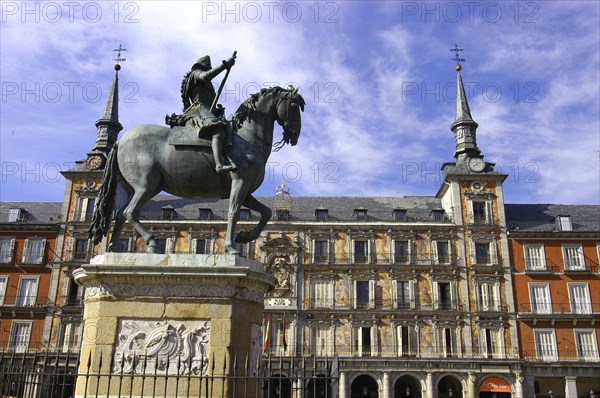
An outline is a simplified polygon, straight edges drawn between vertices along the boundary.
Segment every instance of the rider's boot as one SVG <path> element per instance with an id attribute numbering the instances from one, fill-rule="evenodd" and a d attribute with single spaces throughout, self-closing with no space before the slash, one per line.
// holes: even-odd
<path id="1" fill-rule="evenodd" d="M 234 164 L 228 165 L 224 164 L 222 157 L 222 136 L 219 134 L 214 134 L 212 140 L 212 147 L 213 155 L 215 160 L 216 168 L 216 172 L 219 173 L 227 171 L 232 171 L 236 168 Z"/>

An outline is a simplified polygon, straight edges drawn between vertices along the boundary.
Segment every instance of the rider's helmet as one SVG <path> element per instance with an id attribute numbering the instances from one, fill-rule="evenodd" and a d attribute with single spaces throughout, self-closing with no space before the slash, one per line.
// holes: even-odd
<path id="1" fill-rule="evenodd" d="M 201 69 L 206 71 L 211 69 L 211 62 L 210 57 L 207 55 L 198 59 L 194 65 L 193 64 L 192 69 Z"/>

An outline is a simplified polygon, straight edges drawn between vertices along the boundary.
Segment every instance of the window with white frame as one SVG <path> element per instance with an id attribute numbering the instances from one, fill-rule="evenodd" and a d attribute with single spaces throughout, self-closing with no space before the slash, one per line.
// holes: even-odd
<path id="1" fill-rule="evenodd" d="M 193 240 L 193 252 L 196 254 L 208 254 L 208 244 L 207 239 L 202 238 L 198 238 Z"/>
<path id="2" fill-rule="evenodd" d="M 323 263 L 328 261 L 328 252 L 329 254 L 328 245 L 329 242 L 325 239 L 317 239 L 319 240 L 314 240 L 313 244 L 314 250 L 314 256 L 313 261 L 316 263 Z"/>
<path id="3" fill-rule="evenodd" d="M 575 341 L 577 349 L 577 354 L 579 359 L 593 361 L 599 361 L 599 355 L 597 343 L 596 333 L 595 329 L 575 329 Z"/>
<path id="4" fill-rule="evenodd" d="M 312 289 L 312 302 L 313 308 L 331 308 L 333 305 L 333 287 L 332 281 L 326 280 L 314 280 L 311 285 Z"/>
<path id="5" fill-rule="evenodd" d="M 375 280 L 355 280 L 353 288 L 354 304 L 355 302 L 354 308 L 361 309 L 370 308 L 374 308 L 374 300 Z"/>
<path id="6" fill-rule="evenodd" d="M 438 345 L 439 349 L 438 352 L 440 356 L 448 358 L 449 357 L 454 357 L 459 354 L 458 335 L 459 331 L 457 327 L 453 326 L 449 326 L 445 327 L 441 327 L 437 329 L 438 333 Z"/>
<path id="7" fill-rule="evenodd" d="M 468 217 L 468 221 L 473 224 L 486 224 L 491 223 L 492 219 L 491 200 L 475 199 L 477 200 L 470 200 L 468 205 L 469 207 Z"/>
<path id="8" fill-rule="evenodd" d="M 16 305 L 21 307 L 28 306 L 32 306 L 36 304 L 39 277 L 21 277 L 19 284 Z"/>
<path id="9" fill-rule="evenodd" d="M 394 303 L 394 308 L 403 309 L 414 309 L 415 307 L 414 291 L 415 281 L 413 280 L 397 280 L 393 282 L 393 288 L 392 292 Z"/>
<path id="10" fill-rule="evenodd" d="M 14 250 L 15 240 L 14 238 L 0 238 L 0 263 L 12 263 Z"/>
<path id="11" fill-rule="evenodd" d="M 66 352 L 74 351 L 79 349 L 80 344 L 81 324 L 72 322 L 67 322 L 60 325 L 59 335 L 59 339 L 58 339 L 61 351 Z"/>
<path id="12" fill-rule="evenodd" d="M 315 325 L 313 330 L 314 334 L 314 340 L 315 354 L 318 356 L 332 356 L 334 351 L 333 348 L 333 334 L 330 325 L 325 324 L 321 325 Z"/>
<path id="13" fill-rule="evenodd" d="M 27 238 L 25 241 L 22 262 L 30 264 L 37 264 L 42 263 L 46 240 L 47 239 L 41 238 Z"/>
<path id="14" fill-rule="evenodd" d="M 8 276 L 0 276 L 0 305 L 1 307 L 4 303 L 4 300 L 6 292 L 8 281 Z"/>
<path id="15" fill-rule="evenodd" d="M 568 283 L 569 296 L 571 307 L 572 312 L 576 314 L 592 314 L 592 306 L 590 296 L 588 283 Z"/>
<path id="16" fill-rule="evenodd" d="M 480 329 L 480 334 L 481 352 L 485 358 L 502 358 L 504 355 L 504 340 L 503 333 L 501 328 L 493 327 L 487 327 Z"/>
<path id="17" fill-rule="evenodd" d="M 478 310 L 483 311 L 499 311 L 500 306 L 499 293 L 499 283 L 495 282 L 482 282 L 477 284 L 478 302 Z"/>
<path id="18" fill-rule="evenodd" d="M 93 215 L 95 203 L 95 197 L 79 197 L 78 209 L 77 220 L 80 221 L 91 221 Z"/>
<path id="19" fill-rule="evenodd" d="M 537 271 L 541 271 L 546 270 L 546 262 L 544 246 L 543 244 L 525 244 L 524 248 L 525 266 L 526 270 Z"/>
<path id="20" fill-rule="evenodd" d="M 434 308 L 442 310 L 452 310 L 456 309 L 454 302 L 454 294 L 453 282 L 449 281 L 437 281 L 433 283 L 433 290 Z"/>
<path id="21" fill-rule="evenodd" d="M 539 314 L 552 314 L 552 307 L 550 291 L 550 287 L 548 283 L 530 283 L 529 288 L 531 307 L 532 313 Z"/>
<path id="22" fill-rule="evenodd" d="M 353 244 L 354 252 L 354 263 L 368 263 L 369 248 L 369 244 L 368 240 L 354 240 Z"/>
<path id="23" fill-rule="evenodd" d="M 585 270 L 585 265 L 583 249 L 582 244 L 565 244 L 562 246 L 563 252 L 563 258 L 565 270 Z"/>
<path id="24" fill-rule="evenodd" d="M 239 251 L 241 257 L 246 257 L 249 255 L 248 250 L 248 244 L 246 243 L 235 242 L 236 249 Z"/>
<path id="25" fill-rule="evenodd" d="M 32 321 L 13 321 L 10 334 L 8 348 L 17 352 L 22 353 L 28 351 L 32 327 Z"/>
<path id="26" fill-rule="evenodd" d="M 75 246 L 73 254 L 73 259 L 76 260 L 84 260 L 87 258 L 88 252 L 88 239 L 75 239 Z"/>
<path id="27" fill-rule="evenodd" d="M 396 327 L 397 337 L 398 356 L 403 357 L 411 356 L 415 356 L 418 352 L 418 336 L 414 325 L 400 325 Z"/>
<path id="28" fill-rule="evenodd" d="M 373 325 L 374 326 L 362 326 L 355 329 L 354 348 L 354 352 L 359 356 L 371 356 L 376 355 L 377 349 L 377 327 Z"/>
<path id="29" fill-rule="evenodd" d="M 534 334 L 536 349 L 536 354 L 537 358 L 546 361 L 556 361 L 558 358 L 558 351 L 556 342 L 556 338 L 554 329 L 534 329 Z"/>
<path id="30" fill-rule="evenodd" d="M 439 264 L 446 264 L 450 263 L 451 257 L 451 242 L 448 240 L 437 240 L 432 242 L 432 247 L 431 247 L 433 258 L 434 263 Z"/>
<path id="31" fill-rule="evenodd" d="M 394 263 L 406 263 L 410 261 L 410 240 L 394 240 Z"/>
<path id="32" fill-rule="evenodd" d="M 572 228 L 571 217 L 567 215 L 566 216 L 560 215 L 556 217 L 557 230 L 562 231 L 572 231 Z"/>
<path id="33" fill-rule="evenodd" d="M 476 264 L 487 265 L 491 264 L 491 258 L 490 243 L 488 242 L 483 243 L 479 242 L 474 243 L 475 249 L 475 256 Z"/>

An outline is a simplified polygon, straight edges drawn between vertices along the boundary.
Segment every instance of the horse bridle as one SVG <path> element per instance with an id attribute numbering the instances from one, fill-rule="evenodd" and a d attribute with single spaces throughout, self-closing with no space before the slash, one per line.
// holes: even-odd
<path id="1" fill-rule="evenodd" d="M 279 99 L 276 105 L 276 109 L 279 109 L 279 106 L 283 100 L 288 100 L 288 106 L 286 106 L 285 121 L 283 125 L 283 138 L 279 141 L 273 144 L 273 151 L 276 152 L 280 150 L 290 139 L 289 134 L 289 128 L 297 126 L 297 124 L 291 125 L 289 123 L 289 119 L 290 109 L 295 107 L 299 107 L 301 104 L 292 102 L 294 100 L 294 96 L 297 95 L 297 89 L 295 89 L 291 92 L 288 92 L 289 96 L 286 95 Z"/>

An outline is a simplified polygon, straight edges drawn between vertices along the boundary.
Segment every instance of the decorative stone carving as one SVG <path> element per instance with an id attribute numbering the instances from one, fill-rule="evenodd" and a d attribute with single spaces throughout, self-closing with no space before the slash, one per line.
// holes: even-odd
<path id="1" fill-rule="evenodd" d="M 283 289 L 288 290 L 290 286 L 290 266 L 284 257 L 276 257 L 271 269 L 273 275 L 277 279 L 277 283 L 274 289 Z"/>
<path id="2" fill-rule="evenodd" d="M 156 374 L 186 374 L 203 375 L 207 372 L 208 354 L 208 348 L 210 337 L 210 321 L 181 321 L 167 320 L 159 321 L 137 320 L 120 320 L 117 345 L 114 358 L 114 372 L 132 374 L 142 374 L 145 366 L 146 372 L 153 372 L 156 368 Z"/>

